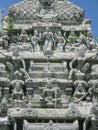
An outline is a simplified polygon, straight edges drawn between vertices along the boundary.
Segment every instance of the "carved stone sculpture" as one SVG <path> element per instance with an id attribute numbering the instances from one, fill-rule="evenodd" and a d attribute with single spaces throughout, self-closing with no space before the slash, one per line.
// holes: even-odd
<path id="1" fill-rule="evenodd" d="M 85 48 L 86 50 L 87 48 L 90 49 L 90 44 L 88 40 L 87 42 L 87 37 L 80 32 L 80 35 L 78 40 L 81 46 L 82 43 Z"/>
<path id="2" fill-rule="evenodd" d="M 49 27 L 46 27 L 46 30 L 43 34 L 43 36 L 45 39 L 43 50 L 44 52 L 44 50 L 51 51 L 53 47 L 54 41 L 53 37 L 53 33 L 50 31 Z"/>
<path id="3" fill-rule="evenodd" d="M 17 46 L 14 44 L 13 46 L 13 43 L 11 47 L 11 44 L 9 50 L 12 50 L 18 48 L 20 50 L 28 50 L 26 51 L 30 50 L 28 51 L 33 51 L 33 48 L 30 42 L 29 43 L 30 40 L 28 39 L 30 39 L 25 29 L 22 29 L 21 32 L 21 34 L 20 34 L 18 39 Z"/>
<path id="4" fill-rule="evenodd" d="M 91 125 L 89 129 L 90 130 L 97 130 L 98 128 L 97 124 L 98 122 L 98 104 L 95 104 L 91 109 L 90 114 L 86 119 L 83 126 L 83 130 L 87 130 L 86 129 L 88 125 L 89 121 L 91 121 Z"/>
<path id="5" fill-rule="evenodd" d="M 86 89 L 88 86 L 87 82 L 84 80 L 84 74 L 80 72 L 78 72 L 74 75 L 77 77 L 77 81 L 76 79 L 74 83 L 75 87 L 75 91 L 74 96 L 76 96 L 78 98 L 86 94 Z"/>
<path id="6" fill-rule="evenodd" d="M 2 20 L 2 27 L 4 30 L 8 28 L 9 24 L 8 26 L 8 17 L 4 17 L 3 15 Z"/>
<path id="7" fill-rule="evenodd" d="M 52 81 L 47 81 L 47 82 L 44 88 L 43 87 L 42 95 L 43 99 L 40 100 L 44 101 L 47 107 L 57 107 L 57 103 L 60 102 L 60 98 L 58 98 L 58 96 L 60 92 L 59 87 L 54 87 L 52 83 L 50 82 Z M 40 87 L 40 89 L 41 89 L 41 88 Z"/>
<path id="8" fill-rule="evenodd" d="M 0 130 L 4 129 L 7 130 L 87 130 L 91 129 L 93 130 L 97 130 L 98 118 L 97 110 L 98 108 L 96 105 L 98 101 L 98 46 L 95 40 L 92 33 L 90 20 L 84 18 L 84 10 L 78 7 L 67 0 L 24 0 L 14 5 L 9 8 L 8 17 L 4 16 L 4 14 L 2 11 L 2 28 L 0 31 L 0 103 L 8 105 L 8 113 L 4 115 L 0 113 Z M 12 117 L 9 121 L 9 116 Z M 2 108 L 3 112 L 6 110 Z M 92 109 L 92 113 L 89 111 Z"/>
<path id="9" fill-rule="evenodd" d="M 56 51 L 59 52 L 57 51 L 62 52 L 65 44 L 65 40 L 63 36 L 62 35 L 61 31 L 59 31 L 57 36 L 57 34 L 55 34 L 57 40 Z"/>
<path id="10" fill-rule="evenodd" d="M 47 0 L 39 0 L 39 2 L 45 6 L 49 6 L 55 1 L 53 0 L 49 0 L 51 1 Z"/>
<path id="11" fill-rule="evenodd" d="M 71 103 L 66 114 L 66 116 L 70 118 L 75 117 L 73 118 L 80 117 L 81 117 L 81 114 L 77 108 L 76 108 L 74 103 Z"/>
<path id="12" fill-rule="evenodd" d="M 34 47 L 34 51 L 40 51 L 40 47 L 39 44 L 40 38 L 38 33 L 35 29 L 34 34 L 35 35 L 31 38 L 33 49 Z"/>
<path id="13" fill-rule="evenodd" d="M 68 72 L 69 74 L 68 69 L 67 62 L 65 61 L 63 61 L 63 66 L 65 74 L 65 77 L 68 78 Z"/>
<path id="14" fill-rule="evenodd" d="M 57 123 L 53 123 L 52 119 L 51 121 L 50 119 L 49 123 L 42 123 L 41 128 L 45 130 L 51 130 L 49 129 L 54 130 L 60 130 L 58 129 L 64 130 L 62 129 L 68 130 L 66 129 L 73 130 L 79 130 L 78 121 L 76 120 L 75 122 L 71 123 L 60 123 L 62 124 Z M 23 130 L 32 130 L 36 127 L 37 130 L 38 130 L 40 125 L 38 122 L 36 126 L 31 123 L 27 122 L 29 121 L 24 120 Z"/>
<path id="15" fill-rule="evenodd" d="M 4 130 L 2 129 L 6 130 L 10 130 L 11 124 L 13 126 L 13 130 L 17 130 L 17 126 L 14 118 L 9 116 L 7 116 L 7 113 L 8 109 L 6 105 L 7 104 L 0 104 L 0 129 Z"/>
<path id="16" fill-rule="evenodd" d="M 25 97 L 22 89 L 22 85 L 23 85 L 22 81 L 17 80 L 16 82 L 15 80 L 13 84 L 12 82 L 14 89 L 12 91 L 12 96 L 11 94 L 10 102 L 13 102 L 12 106 L 17 107 L 23 107 L 24 103 L 23 105 L 23 100 Z"/>
<path id="17" fill-rule="evenodd" d="M 7 49 L 9 45 L 9 38 L 8 34 L 4 31 L 2 32 L 2 36 L 0 36 L 0 47 L 5 48 L 3 49 Z"/>

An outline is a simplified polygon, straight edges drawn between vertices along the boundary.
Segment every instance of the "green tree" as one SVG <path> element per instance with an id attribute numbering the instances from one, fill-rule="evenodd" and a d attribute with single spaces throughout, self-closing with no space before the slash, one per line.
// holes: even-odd
<path id="1" fill-rule="evenodd" d="M 8 20 L 8 28 L 6 30 L 9 36 L 10 35 L 14 33 L 13 26 L 14 22 L 13 18 L 9 17 Z"/>

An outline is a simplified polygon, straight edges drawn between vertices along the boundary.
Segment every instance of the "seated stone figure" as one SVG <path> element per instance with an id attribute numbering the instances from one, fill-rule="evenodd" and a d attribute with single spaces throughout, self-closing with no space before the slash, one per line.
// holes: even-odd
<path id="1" fill-rule="evenodd" d="M 59 31 L 57 35 L 55 32 L 55 35 L 57 43 L 56 47 L 56 51 L 62 52 L 63 50 L 63 48 L 65 44 L 65 40 L 63 36 L 62 35 L 61 31 Z"/>
<path id="2" fill-rule="evenodd" d="M 94 38 L 93 40 L 93 34 L 92 30 L 88 30 L 87 35 L 87 40 L 90 45 L 90 50 L 96 50 L 98 47 L 97 42 L 96 42 Z"/>
<path id="3" fill-rule="evenodd" d="M 46 30 L 43 34 L 43 36 L 45 40 L 44 44 L 43 51 L 51 51 L 53 47 L 54 41 L 53 37 L 53 33 L 50 31 L 49 27 L 46 27 Z"/>
<path id="4" fill-rule="evenodd" d="M 77 57 L 74 58 L 70 63 L 70 70 L 71 68 L 69 75 L 69 80 L 73 74 L 73 73 L 80 72 L 86 73 L 89 68 L 89 63 L 87 63 L 87 59 L 88 60 L 91 58 L 95 58 L 97 55 L 97 53 L 90 55 L 86 56 L 88 55 L 85 55 L 86 51 L 85 53 L 85 47 L 81 45 L 80 46 L 78 50 L 78 53 Z M 77 65 L 75 69 L 73 69 L 74 62 L 75 64 L 77 60 Z"/>
<path id="5" fill-rule="evenodd" d="M 26 43 L 28 39 L 29 38 L 26 30 L 24 29 L 22 29 L 20 34 L 18 40 L 24 42 L 22 43 Z"/>
<path id="6" fill-rule="evenodd" d="M 87 83 L 84 79 L 85 78 L 85 74 L 79 71 L 75 74 L 75 75 L 77 79 L 75 80 L 74 85 L 75 91 L 74 92 L 74 96 L 77 98 L 79 98 L 86 94 L 86 89 L 88 88 L 88 84 Z"/>
<path id="7" fill-rule="evenodd" d="M 80 32 L 80 35 L 78 40 L 81 46 L 81 43 L 84 47 L 85 45 L 85 49 L 86 47 L 89 51 L 90 49 L 90 42 L 85 35 Z"/>
<path id="8" fill-rule="evenodd" d="M 20 36 L 19 34 L 18 42 L 14 44 L 12 44 L 9 46 L 9 50 L 11 50 L 11 51 L 17 47 L 19 50 L 24 51 L 33 51 L 33 48 L 30 42 L 29 36 L 28 35 L 25 29 L 22 29 Z"/>
<path id="9" fill-rule="evenodd" d="M 85 89 L 84 89 L 82 84 L 78 84 L 78 85 L 74 93 L 74 96 L 77 98 L 79 98 L 86 94 L 86 93 Z"/>
<path id="10" fill-rule="evenodd" d="M 10 101 L 12 102 L 12 106 L 17 107 L 23 107 L 23 101 L 24 97 L 25 97 L 23 92 L 22 87 L 19 81 L 16 81 L 16 83 L 13 90 Z"/>
<path id="11" fill-rule="evenodd" d="M 22 100 L 22 98 L 24 95 L 22 89 L 20 85 L 20 82 L 18 81 L 17 80 L 16 85 L 14 89 L 12 94 L 12 98 L 16 100 Z"/>
<path id="12" fill-rule="evenodd" d="M 40 47 L 39 44 L 40 38 L 38 33 L 36 29 L 34 32 L 34 36 L 32 36 L 31 40 L 34 51 L 40 51 Z"/>
<path id="13" fill-rule="evenodd" d="M 89 50 L 95 50 L 97 47 L 97 43 L 96 42 L 92 37 L 92 33 L 93 32 L 89 31 L 87 32 L 87 36 L 86 36 L 80 32 L 80 35 L 78 40 L 81 46 L 82 43 L 85 47 L 86 48 Z"/>
<path id="14" fill-rule="evenodd" d="M 49 81 L 47 81 L 47 82 L 44 88 L 43 87 L 42 95 L 42 99 L 40 100 L 44 101 L 45 105 L 45 106 L 50 107 L 57 107 L 57 103 L 60 102 L 60 98 L 58 98 L 59 93 L 60 91 L 59 87 L 54 87 L 52 83 Z"/>
<path id="15" fill-rule="evenodd" d="M 86 36 L 80 32 L 79 39 L 77 40 L 81 41 L 81 44 L 85 44 L 86 46 Z"/>

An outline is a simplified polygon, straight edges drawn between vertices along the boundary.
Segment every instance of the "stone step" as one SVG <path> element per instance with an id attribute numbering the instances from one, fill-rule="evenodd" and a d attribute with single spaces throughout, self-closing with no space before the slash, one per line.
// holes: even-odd
<path id="1" fill-rule="evenodd" d="M 55 71 L 64 71 L 64 68 L 62 63 L 48 63 L 50 64 L 46 63 L 34 63 L 31 69 L 33 70 L 31 71 L 43 71 L 48 68 L 49 65 L 50 69 L 54 70 Z"/>
<path id="2" fill-rule="evenodd" d="M 36 71 L 32 71 L 34 72 L 30 72 L 29 74 L 31 78 L 41 78 L 46 77 L 55 78 L 59 79 L 57 78 L 62 79 L 66 79 L 68 76 L 69 75 L 64 72 L 65 71 L 61 72 L 56 72 L 58 71 L 54 72 L 48 72 Z"/>
<path id="3" fill-rule="evenodd" d="M 34 71 L 40 72 L 38 71 L 44 72 L 46 68 L 42 67 L 37 67 L 39 68 L 35 67 L 32 69 L 32 73 Z M 60 72 L 63 72 L 65 70 L 62 68 L 56 68 L 50 67 L 54 70 L 52 71 L 58 72 L 56 71 Z"/>
<path id="4" fill-rule="evenodd" d="M 38 88 L 42 86 L 46 86 L 45 85 L 47 82 L 47 78 L 30 78 L 32 79 L 27 79 L 25 82 L 27 86 L 27 87 L 31 88 L 29 87 L 34 88 Z M 52 77 L 51 82 L 54 84 L 58 84 L 60 88 L 72 88 L 73 82 L 72 80 L 62 79 L 61 79 L 57 78 L 59 79 L 53 78 Z"/>
<path id="5" fill-rule="evenodd" d="M 56 67 L 62 67 L 62 63 L 51 63 L 50 61 L 50 65 Z M 35 65 L 33 66 L 38 66 L 36 65 L 41 66 L 45 66 L 49 64 L 45 62 L 46 63 L 42 63 L 38 62 L 33 64 Z"/>
<path id="6" fill-rule="evenodd" d="M 34 63 L 33 67 L 36 68 L 40 67 L 41 68 L 45 68 L 43 67 L 48 66 L 48 63 Z M 63 68 L 63 67 L 62 63 L 49 63 L 50 67 L 59 68 Z"/>

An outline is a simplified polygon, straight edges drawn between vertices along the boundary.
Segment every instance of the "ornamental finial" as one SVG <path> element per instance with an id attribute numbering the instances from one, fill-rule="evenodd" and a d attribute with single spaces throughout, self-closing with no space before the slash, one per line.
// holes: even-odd
<path id="1" fill-rule="evenodd" d="M 55 1 L 53 0 L 39 0 L 39 2 L 45 6 L 49 6 Z"/>

